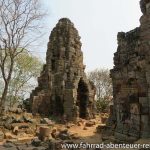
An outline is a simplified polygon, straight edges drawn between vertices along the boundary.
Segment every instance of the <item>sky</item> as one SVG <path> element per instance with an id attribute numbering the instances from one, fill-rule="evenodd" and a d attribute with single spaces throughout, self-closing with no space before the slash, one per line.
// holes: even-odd
<path id="1" fill-rule="evenodd" d="M 86 66 L 86 71 L 91 71 L 97 68 L 106 68 L 111 69 L 113 66 L 113 55 L 115 51 L 116 53 L 117 47 L 117 33 L 122 31 L 127 32 L 135 28 L 140 25 L 139 20 L 142 14 L 140 10 L 139 0 L 42 0 L 43 7 L 48 13 L 45 24 L 46 24 L 46 32 L 43 39 L 44 39 L 37 53 L 44 59 L 45 59 L 46 52 L 47 48 L 47 44 L 51 30 L 53 29 L 60 18 L 66 17 L 70 19 L 74 24 L 78 31 L 81 37 L 83 56 L 84 54 L 84 63 Z"/>

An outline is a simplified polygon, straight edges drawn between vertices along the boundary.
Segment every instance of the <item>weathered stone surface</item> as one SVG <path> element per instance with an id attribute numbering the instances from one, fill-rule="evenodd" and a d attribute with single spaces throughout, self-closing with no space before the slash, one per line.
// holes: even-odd
<path id="1" fill-rule="evenodd" d="M 11 112 L 19 114 L 20 114 L 24 111 L 20 108 L 15 107 L 13 108 L 9 108 L 8 111 Z"/>
<path id="2" fill-rule="evenodd" d="M 18 134 L 19 130 L 18 126 L 15 126 L 13 130 L 13 132 L 16 136 Z"/>
<path id="3" fill-rule="evenodd" d="M 41 145 L 41 143 L 42 141 L 38 139 L 34 139 L 32 142 L 32 145 L 36 147 L 42 146 Z"/>
<path id="4" fill-rule="evenodd" d="M 11 125 L 13 122 L 13 118 L 12 117 L 8 117 L 6 120 L 4 126 L 5 124 L 5 128 L 11 130 Z"/>
<path id="5" fill-rule="evenodd" d="M 5 139 L 17 139 L 16 135 L 14 135 L 10 132 L 6 132 L 5 135 Z"/>
<path id="6" fill-rule="evenodd" d="M 102 132 L 102 130 L 106 129 L 106 124 L 101 124 L 97 126 L 96 129 L 97 132 L 100 133 Z"/>
<path id="7" fill-rule="evenodd" d="M 6 142 L 4 145 L 5 148 L 14 148 L 16 146 L 14 144 L 10 142 Z"/>
<path id="8" fill-rule="evenodd" d="M 17 126 L 19 130 L 20 129 L 25 128 L 29 128 L 30 125 L 27 123 L 12 123 L 11 125 L 13 129 Z"/>
<path id="9" fill-rule="evenodd" d="M 56 128 L 52 129 L 52 130 L 51 134 L 52 138 L 56 139 L 58 134 L 57 131 L 57 129 Z"/>
<path id="10" fill-rule="evenodd" d="M 32 123 L 34 122 L 33 117 L 31 113 L 24 113 L 23 117 L 25 122 L 29 122 Z"/>
<path id="11" fill-rule="evenodd" d="M 49 40 L 48 47 L 46 55 L 46 63 L 43 67 L 43 71 L 38 79 L 38 85 L 32 93 L 30 97 L 30 102 L 31 110 L 34 114 L 38 113 L 46 115 L 54 115 L 60 118 L 65 121 L 70 120 L 74 120 L 79 117 L 85 119 L 92 118 L 94 115 L 95 104 L 94 101 L 95 91 L 95 87 L 92 82 L 88 80 L 84 71 L 85 67 L 83 63 L 83 53 L 81 50 L 81 46 L 80 37 L 78 34 L 78 32 L 71 21 L 67 18 L 63 18 L 59 20 L 56 26 L 52 31 Z"/>
<path id="12" fill-rule="evenodd" d="M 141 9 L 144 15 L 140 19 L 140 23 L 141 23 L 140 27 L 136 28 L 131 31 L 126 33 L 122 32 L 119 32 L 117 37 L 118 41 L 118 47 L 117 51 L 114 55 L 114 67 L 111 71 L 111 76 L 113 84 L 113 97 L 114 102 L 113 111 L 111 114 L 110 118 L 114 118 L 111 123 L 116 125 L 115 132 L 115 136 L 122 139 L 128 139 L 128 136 L 139 138 L 141 137 L 146 138 L 150 137 L 150 127 L 149 129 L 150 123 L 150 85 L 150 0 L 140 0 Z"/>
<path id="13" fill-rule="evenodd" d="M 1 130 L 0 132 L 0 142 L 2 142 L 4 138 L 4 134 Z"/>
<path id="14" fill-rule="evenodd" d="M 96 124 L 95 121 L 89 121 L 85 123 L 86 128 L 87 127 L 91 127 L 95 125 Z"/>
<path id="15" fill-rule="evenodd" d="M 41 126 L 39 129 L 39 139 L 43 141 L 47 140 L 49 138 L 50 134 L 50 128 L 49 127 Z"/>
<path id="16" fill-rule="evenodd" d="M 41 118 L 41 123 L 44 124 L 53 125 L 55 123 L 51 122 L 53 121 L 47 118 L 43 118 L 42 120 Z"/>

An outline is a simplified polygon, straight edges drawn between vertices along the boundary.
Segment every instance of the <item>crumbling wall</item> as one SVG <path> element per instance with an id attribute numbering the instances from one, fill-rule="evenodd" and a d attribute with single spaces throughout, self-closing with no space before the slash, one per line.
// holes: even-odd
<path id="1" fill-rule="evenodd" d="M 47 52 L 46 55 L 46 63 L 44 66 L 40 76 L 38 79 L 38 87 L 33 91 L 31 95 L 30 100 L 31 111 L 34 113 L 38 113 L 48 115 L 63 116 L 69 120 L 73 120 L 79 117 L 87 119 L 93 117 L 94 115 L 95 104 L 94 100 L 95 92 L 95 88 L 93 84 L 88 80 L 84 71 L 85 67 L 83 63 L 83 54 L 81 50 L 81 46 L 80 37 L 78 34 L 78 32 L 71 21 L 67 18 L 63 18 L 59 20 L 56 26 L 52 31 L 49 39 Z"/>
<path id="2" fill-rule="evenodd" d="M 150 127 L 149 129 L 150 123 L 150 0 L 141 0 L 140 2 L 141 8 L 143 15 L 140 19 L 141 26 L 131 31 L 126 33 L 122 32 L 119 32 L 117 38 L 118 42 L 118 46 L 117 51 L 114 55 L 114 67 L 111 71 L 111 76 L 113 84 L 113 95 L 114 103 L 113 114 L 110 115 L 109 121 L 109 125 L 115 124 L 115 137 L 119 139 L 128 139 L 128 137 L 133 137 L 138 138 L 142 137 L 146 138 L 150 137 Z"/>

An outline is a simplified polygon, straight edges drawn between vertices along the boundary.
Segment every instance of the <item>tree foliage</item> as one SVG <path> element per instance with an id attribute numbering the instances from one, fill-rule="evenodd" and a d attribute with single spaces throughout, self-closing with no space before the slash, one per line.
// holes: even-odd
<path id="1" fill-rule="evenodd" d="M 96 103 L 96 107 L 98 112 L 106 112 L 108 109 L 109 103 L 108 99 L 102 98 L 104 99 L 97 99 Z"/>
<path id="2" fill-rule="evenodd" d="M 32 55 L 28 52 L 24 50 L 24 52 L 19 54 L 16 58 L 14 64 L 14 68 L 12 74 L 11 80 L 8 88 L 7 99 L 7 105 L 11 106 L 10 107 L 17 102 L 24 99 L 28 94 L 34 87 L 36 83 L 35 80 L 39 75 L 42 67 L 42 63 L 40 59 Z M 4 87 L 4 84 L 1 84 L 1 89 L 5 88 Z M 0 90 L 0 93 L 2 93 L 2 90 Z M 8 63 L 9 65 L 9 62 Z M 2 81 L 2 78 L 1 79 Z"/>
<path id="3" fill-rule="evenodd" d="M 0 27 L 1 25 L 0 34 L 0 68 L 1 76 L 3 80 L 4 84 L 2 91 L 2 95 L 0 101 L 0 108 L 2 112 L 2 110 L 5 104 L 6 99 L 11 81 L 13 72 L 14 72 L 14 67 L 17 60 L 16 59 L 19 54 L 23 53 L 24 50 L 29 46 L 36 40 L 37 36 L 35 37 L 36 34 L 38 30 L 41 26 L 40 25 L 40 21 L 43 17 L 46 14 L 41 11 L 40 6 L 38 0 L 1 0 L 0 3 Z"/>
<path id="4" fill-rule="evenodd" d="M 96 87 L 96 103 L 97 109 L 100 113 L 101 112 L 105 111 L 108 107 L 110 99 L 110 98 L 112 95 L 112 82 L 109 74 L 110 74 L 109 70 L 107 69 L 96 69 L 90 72 L 88 72 L 88 78 L 93 82 Z"/>
<path id="5" fill-rule="evenodd" d="M 20 100 L 24 99 L 27 94 L 30 93 L 31 89 L 33 89 L 36 83 L 35 79 L 39 76 L 42 67 L 42 63 L 40 59 L 34 56 L 27 52 L 25 52 L 18 55 L 18 56 L 15 63 L 14 71 L 11 82 L 9 88 L 8 93 L 10 96 L 14 96 L 10 99 L 7 100 L 10 102 L 10 106 L 12 106 L 13 103 L 19 100 Z"/>
<path id="6" fill-rule="evenodd" d="M 112 82 L 109 74 L 110 74 L 109 70 L 107 69 L 96 69 L 90 72 L 88 72 L 88 78 L 93 82 L 96 87 L 96 91 L 97 99 L 102 99 L 100 98 L 108 97 L 112 95 Z"/>

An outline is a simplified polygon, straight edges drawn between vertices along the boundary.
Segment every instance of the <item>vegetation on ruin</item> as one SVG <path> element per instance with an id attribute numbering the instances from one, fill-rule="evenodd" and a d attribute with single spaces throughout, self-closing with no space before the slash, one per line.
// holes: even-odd
<path id="1" fill-rule="evenodd" d="M 112 82 L 110 76 L 110 71 L 108 69 L 100 68 L 101 69 L 96 69 L 92 71 L 88 72 L 88 78 L 93 82 L 96 87 L 96 107 L 98 112 L 107 112 L 109 109 L 109 103 L 111 102 L 112 90 Z"/>

